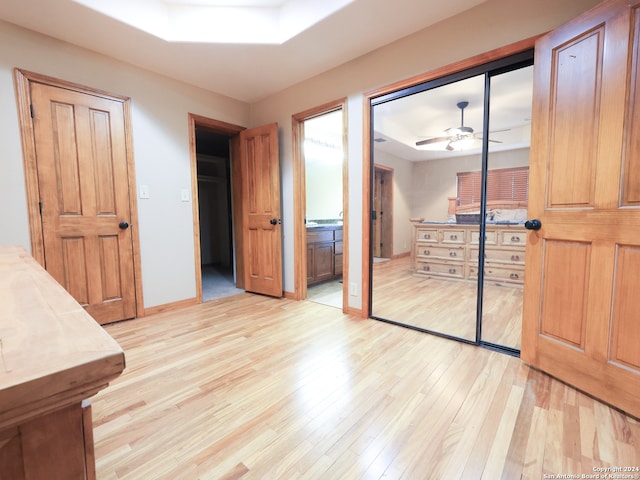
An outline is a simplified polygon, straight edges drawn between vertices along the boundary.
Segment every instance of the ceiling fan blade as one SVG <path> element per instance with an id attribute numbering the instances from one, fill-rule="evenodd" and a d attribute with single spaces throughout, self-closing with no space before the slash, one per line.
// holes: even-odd
<path id="1" fill-rule="evenodd" d="M 426 145 L 435 143 L 439 143 L 448 141 L 452 138 L 448 136 L 444 136 L 446 137 L 436 137 L 416 142 L 416 146 Z"/>

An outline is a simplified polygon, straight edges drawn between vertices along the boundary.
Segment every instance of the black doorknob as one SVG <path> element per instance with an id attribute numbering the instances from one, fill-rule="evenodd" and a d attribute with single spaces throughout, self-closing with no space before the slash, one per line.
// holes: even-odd
<path id="1" fill-rule="evenodd" d="M 119 223 L 119 228 L 123 230 L 127 229 L 129 226 L 129 224 L 127 222 L 123 221 Z"/>
<path id="2" fill-rule="evenodd" d="M 276 225 L 278 223 L 277 219 L 274 218 L 270 220 L 270 224 L 272 225 Z"/>
<path id="3" fill-rule="evenodd" d="M 531 219 L 533 220 L 527 220 L 524 225 L 525 228 L 529 230 L 538 230 L 540 229 L 542 225 L 540 220 L 536 219 Z"/>

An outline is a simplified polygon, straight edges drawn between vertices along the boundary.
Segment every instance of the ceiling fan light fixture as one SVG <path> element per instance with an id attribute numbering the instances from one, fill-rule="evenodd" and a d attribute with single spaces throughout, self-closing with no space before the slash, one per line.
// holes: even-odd
<path id="1" fill-rule="evenodd" d="M 456 104 L 460 110 L 461 120 L 460 126 L 448 128 L 438 137 L 434 137 L 416 142 L 416 147 L 420 147 L 425 150 L 445 150 L 449 151 L 458 150 L 463 150 L 472 148 L 475 142 L 474 129 L 464 125 L 464 109 L 469 105 L 469 101 L 461 101 Z"/>
<path id="2" fill-rule="evenodd" d="M 465 150 L 472 148 L 475 142 L 475 137 L 471 134 L 472 135 L 466 134 L 468 135 L 460 135 L 455 139 L 448 143 L 446 149 L 450 151 L 454 150 L 458 151 Z"/>

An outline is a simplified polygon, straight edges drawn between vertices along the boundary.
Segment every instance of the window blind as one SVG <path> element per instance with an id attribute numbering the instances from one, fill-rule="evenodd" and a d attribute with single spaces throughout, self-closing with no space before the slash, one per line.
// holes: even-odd
<path id="1" fill-rule="evenodd" d="M 489 170 L 487 176 L 487 201 L 528 201 L 528 181 L 529 167 L 512 167 L 509 168 Z M 480 202 L 480 198 L 482 177 L 480 171 L 475 171 L 471 172 L 457 172 L 457 196 L 459 205 L 465 205 Z"/>

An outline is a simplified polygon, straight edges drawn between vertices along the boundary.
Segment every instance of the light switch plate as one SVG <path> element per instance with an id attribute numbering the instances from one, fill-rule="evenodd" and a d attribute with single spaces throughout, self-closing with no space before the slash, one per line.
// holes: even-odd
<path id="1" fill-rule="evenodd" d="M 190 201 L 189 189 L 183 188 L 180 192 L 181 196 L 181 200 L 182 202 L 186 202 Z"/>
<path id="2" fill-rule="evenodd" d="M 150 196 L 149 187 L 146 185 L 140 185 L 139 188 L 139 198 L 143 199 L 147 199 L 151 197 Z"/>

